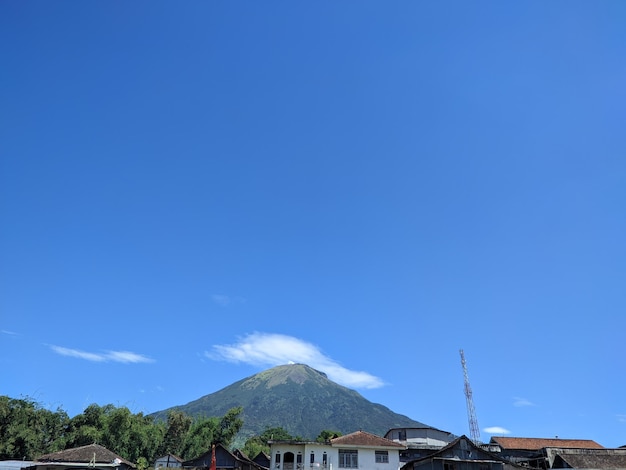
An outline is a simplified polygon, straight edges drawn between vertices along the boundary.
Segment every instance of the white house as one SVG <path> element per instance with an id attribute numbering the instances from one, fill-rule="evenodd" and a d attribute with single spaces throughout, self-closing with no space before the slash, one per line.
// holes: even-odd
<path id="1" fill-rule="evenodd" d="M 384 437 L 399 443 L 405 444 L 409 447 L 431 449 L 439 449 L 445 447 L 456 439 L 456 436 L 448 432 L 434 428 L 425 426 L 426 427 L 415 427 L 393 428 L 386 433 Z"/>
<path id="2" fill-rule="evenodd" d="M 415 427 L 393 428 L 388 431 L 384 437 L 398 443 L 405 445 L 407 449 L 400 451 L 400 461 L 404 463 L 416 459 L 425 457 L 448 445 L 456 439 L 454 435 L 448 432 L 426 426 L 424 427 Z"/>
<path id="3" fill-rule="evenodd" d="M 348 469 L 371 470 L 398 470 L 400 466 L 400 451 L 406 448 L 404 445 L 363 431 L 359 431 L 347 435 L 334 438 L 326 442 L 294 441 L 270 441 L 271 455 L 270 470 L 331 470 Z"/>

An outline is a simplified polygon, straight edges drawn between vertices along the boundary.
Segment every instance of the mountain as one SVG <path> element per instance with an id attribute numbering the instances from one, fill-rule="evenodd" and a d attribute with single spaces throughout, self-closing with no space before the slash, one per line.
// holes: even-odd
<path id="1" fill-rule="evenodd" d="M 175 409 L 182 411 L 192 416 L 222 416 L 231 408 L 239 406 L 243 407 L 242 417 L 244 424 L 240 434 L 240 440 L 260 433 L 270 427 L 282 427 L 292 435 L 314 440 L 322 430 L 338 431 L 344 434 L 359 430 L 367 431 L 382 436 L 391 428 L 400 427 L 429 427 L 402 415 L 395 413 L 383 405 L 372 403 L 355 391 L 333 382 L 323 373 L 303 364 L 291 364 L 272 368 L 234 383 L 216 392 L 202 397 L 186 404 L 157 412 L 151 415 L 159 419 L 166 419 L 168 411 Z"/>

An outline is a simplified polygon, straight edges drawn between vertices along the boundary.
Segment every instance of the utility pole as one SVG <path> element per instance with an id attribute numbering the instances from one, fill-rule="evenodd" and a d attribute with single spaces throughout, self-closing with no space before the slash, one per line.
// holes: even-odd
<path id="1" fill-rule="evenodd" d="M 480 432 L 476 416 L 468 373 L 463 349 L 460 349 L 461 362 L 464 376 L 464 387 L 470 432 L 470 437 L 474 444 L 479 445 L 480 443 Z"/>

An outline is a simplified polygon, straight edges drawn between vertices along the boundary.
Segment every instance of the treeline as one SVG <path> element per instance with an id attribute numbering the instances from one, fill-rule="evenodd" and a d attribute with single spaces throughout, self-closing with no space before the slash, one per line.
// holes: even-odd
<path id="1" fill-rule="evenodd" d="M 60 408 L 55 411 L 48 410 L 30 398 L 16 399 L 0 395 L 0 460 L 33 460 L 44 454 L 95 443 L 100 444 L 143 469 L 153 464 L 158 457 L 169 453 L 188 459 L 196 457 L 210 449 L 213 444 L 222 444 L 228 448 L 243 424 L 240 407 L 230 409 L 223 417 L 211 417 L 193 418 L 182 412 L 171 411 L 166 422 L 158 421 L 141 413 L 133 413 L 125 407 L 90 405 L 82 413 L 70 418 L 66 412 Z"/>
<path id="2" fill-rule="evenodd" d="M 0 460 L 33 460 L 45 454 L 95 443 L 99 444 L 137 465 L 139 470 L 143 470 L 153 465 L 156 459 L 167 454 L 173 454 L 187 460 L 197 457 L 211 449 L 212 444 L 221 444 L 226 447 L 230 447 L 243 424 L 241 407 L 230 408 L 223 417 L 209 417 L 193 418 L 181 411 L 170 411 L 166 422 L 156 420 L 141 413 L 133 413 L 125 407 L 90 405 L 82 413 L 70 418 L 66 412 L 59 408 L 55 411 L 48 410 L 30 398 L 16 399 L 0 395 Z M 261 435 L 250 437 L 241 450 L 252 459 L 261 452 L 269 453 L 269 440 L 303 440 L 298 436 L 292 436 L 282 427 L 267 428 Z M 342 434 L 324 429 L 316 439 L 321 442 Z"/>

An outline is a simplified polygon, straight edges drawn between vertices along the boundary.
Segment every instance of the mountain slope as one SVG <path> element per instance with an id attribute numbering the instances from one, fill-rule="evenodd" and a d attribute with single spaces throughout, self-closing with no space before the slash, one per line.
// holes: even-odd
<path id="1" fill-rule="evenodd" d="M 259 434 L 269 427 L 282 427 L 292 435 L 310 439 L 317 437 L 321 431 L 326 429 L 348 433 L 361 429 L 378 435 L 383 435 L 392 427 L 422 427 L 426 425 L 394 412 L 382 405 L 369 402 L 357 392 L 337 384 L 327 378 L 325 374 L 302 364 L 292 364 L 272 368 L 232 384 L 216 392 L 202 397 L 185 405 L 173 407 L 153 414 L 156 418 L 165 419 L 170 409 L 177 409 L 193 416 L 223 416 L 231 407 L 242 406 L 244 425 L 240 433 L 243 438 Z"/>

